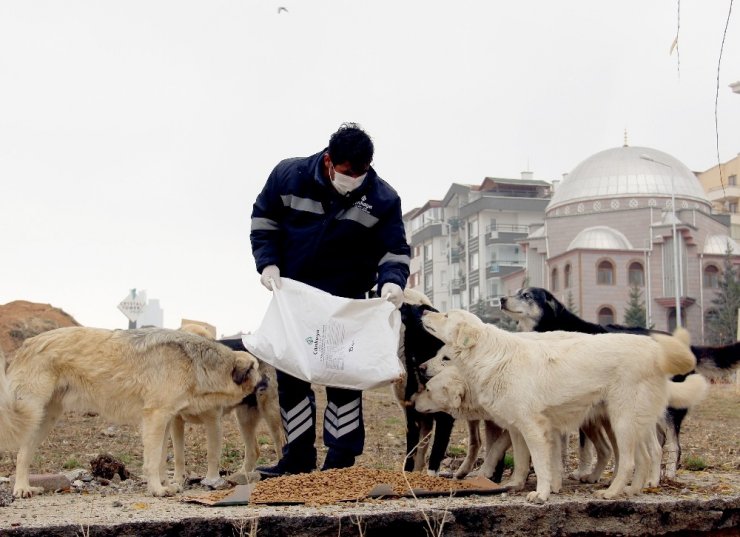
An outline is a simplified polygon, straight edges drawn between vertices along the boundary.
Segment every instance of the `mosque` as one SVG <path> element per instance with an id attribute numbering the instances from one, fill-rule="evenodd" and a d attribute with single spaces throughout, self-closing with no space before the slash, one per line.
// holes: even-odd
<path id="1" fill-rule="evenodd" d="M 629 302 L 630 290 L 635 284 L 641 290 L 649 325 L 657 329 L 672 331 L 679 315 L 683 326 L 691 331 L 695 341 L 705 340 L 705 320 L 713 314 L 711 301 L 716 295 L 727 252 L 731 251 L 733 263 L 740 263 L 740 247 L 729 235 L 729 216 L 712 212 L 712 205 L 696 175 L 677 159 L 663 152 L 647 147 L 625 146 L 604 150 L 586 159 L 556 184 L 545 210 L 544 223 L 519 241 L 525 258 L 524 268 L 502 278 L 504 294 L 510 294 L 525 283 L 546 288 L 588 320 L 601 323 L 622 322 Z"/>

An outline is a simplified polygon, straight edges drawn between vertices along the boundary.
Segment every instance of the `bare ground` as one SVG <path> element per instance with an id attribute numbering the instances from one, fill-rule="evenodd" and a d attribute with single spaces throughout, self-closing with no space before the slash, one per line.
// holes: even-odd
<path id="1" fill-rule="evenodd" d="M 740 492 L 740 394 L 735 384 L 713 384 L 705 400 L 692 410 L 684 422 L 682 431 L 683 467 L 678 480 L 701 477 L 703 482 L 710 482 L 713 474 L 731 477 Z M 35 473 L 58 473 L 81 467 L 90 470 L 90 460 L 100 454 L 107 453 L 122 461 L 135 477 L 141 474 L 142 449 L 138 429 L 132 426 L 110 424 L 98 416 L 68 413 L 61 419 L 38 451 L 31 471 Z M 366 451 L 357 459 L 357 464 L 369 468 L 398 469 L 402 467 L 405 444 L 404 416 L 388 387 L 364 392 L 364 415 L 366 423 Z M 187 467 L 193 476 L 204 476 L 206 467 L 205 437 L 201 426 L 188 424 L 186 428 L 186 449 Z M 243 457 L 240 437 L 232 419 L 227 417 L 224 424 L 225 438 L 222 454 L 222 469 L 225 474 L 238 470 Z M 448 458 L 443 464 L 442 472 L 456 467 L 465 455 L 467 447 L 467 426 L 459 421 L 455 426 L 448 451 Z M 261 430 L 262 457 L 259 463 L 271 463 L 277 459 L 266 430 Z M 0 453 L 0 476 L 10 476 L 14 471 L 14 457 L 11 452 Z M 324 389 L 316 388 L 319 420 L 325 403 Z M 318 431 L 319 465 L 325 451 L 321 442 L 320 422 Z M 571 448 L 571 470 L 577 466 L 576 451 L 573 441 Z M 144 486 L 134 478 L 140 489 Z"/>

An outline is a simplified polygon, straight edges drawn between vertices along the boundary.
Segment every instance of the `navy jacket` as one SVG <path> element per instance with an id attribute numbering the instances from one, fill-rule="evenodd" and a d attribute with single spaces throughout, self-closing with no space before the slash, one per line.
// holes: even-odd
<path id="1" fill-rule="evenodd" d="M 271 264 L 279 266 L 281 275 L 303 282 L 338 296 L 360 298 L 377 284 L 379 291 L 386 282 L 394 282 L 404 289 L 409 275 L 410 248 L 406 240 L 400 199 L 395 190 L 379 177 L 371 167 L 360 188 L 343 197 L 322 173 L 322 151 L 309 157 L 283 160 L 275 167 L 253 206 L 250 239 L 258 273 Z"/>

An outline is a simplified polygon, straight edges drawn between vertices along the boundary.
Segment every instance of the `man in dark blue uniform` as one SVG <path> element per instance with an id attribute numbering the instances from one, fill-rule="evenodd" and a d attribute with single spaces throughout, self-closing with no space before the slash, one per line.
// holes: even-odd
<path id="1" fill-rule="evenodd" d="M 281 275 L 303 282 L 337 296 L 363 299 L 376 285 L 381 295 L 400 307 L 409 272 L 410 248 L 406 240 L 399 195 L 371 167 L 374 149 L 371 139 L 357 124 L 345 123 L 331 136 L 327 148 L 309 157 L 285 159 L 275 167 L 253 206 L 250 237 L 257 270 L 266 289 L 279 288 Z M 264 477 L 313 471 L 317 465 L 315 442 L 316 405 L 314 393 L 309 383 L 278 371 L 279 400 L 287 442 L 277 466 L 258 469 Z M 364 448 L 364 432 L 361 391 L 326 387 L 328 405 L 325 411 L 323 438 L 328 450 L 322 469 L 350 467 Z"/>

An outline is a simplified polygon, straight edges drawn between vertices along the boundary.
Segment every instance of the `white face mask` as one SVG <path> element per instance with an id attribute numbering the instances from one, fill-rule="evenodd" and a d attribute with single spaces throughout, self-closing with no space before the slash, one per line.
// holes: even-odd
<path id="1" fill-rule="evenodd" d="M 341 194 L 344 195 L 357 189 L 362 183 L 367 175 L 367 172 L 356 178 L 341 173 L 334 169 L 334 176 L 332 183 L 337 191 Z"/>

